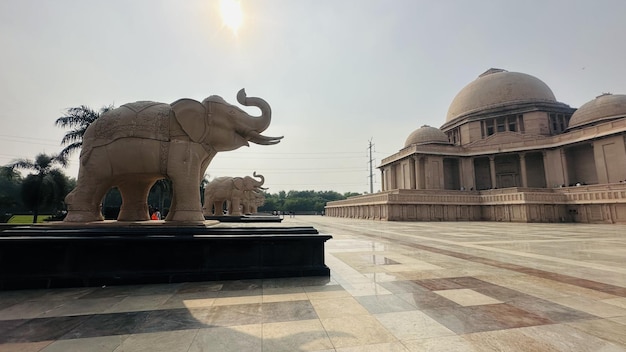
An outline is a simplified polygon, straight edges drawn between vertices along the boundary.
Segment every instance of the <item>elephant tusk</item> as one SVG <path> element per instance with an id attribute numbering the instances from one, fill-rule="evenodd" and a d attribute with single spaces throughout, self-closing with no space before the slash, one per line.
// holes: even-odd
<path id="1" fill-rule="evenodd" d="M 259 140 L 261 141 L 255 140 L 251 140 L 253 143 L 261 145 L 274 145 L 279 143 L 280 142 L 280 138 L 283 138 L 281 137 L 277 138 L 279 139 L 265 140 Z"/>
<path id="2" fill-rule="evenodd" d="M 277 137 L 272 137 L 264 136 L 259 133 L 255 131 L 250 131 L 248 134 L 250 138 L 249 140 L 254 143 L 256 144 L 265 145 L 273 145 L 279 143 L 283 136 Z"/>

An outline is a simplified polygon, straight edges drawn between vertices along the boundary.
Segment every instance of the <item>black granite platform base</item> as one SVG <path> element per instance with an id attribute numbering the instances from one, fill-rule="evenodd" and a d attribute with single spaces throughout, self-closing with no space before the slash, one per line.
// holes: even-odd
<path id="1" fill-rule="evenodd" d="M 320 234 L 312 227 L 241 227 L 237 228 L 217 227 L 182 227 L 151 225 L 147 226 L 109 227 L 105 226 L 83 227 L 28 226 L 11 228 L 0 231 L 0 289 L 76 287 L 127 284 L 163 283 L 239 279 L 313 276 L 330 276 L 330 271 L 324 262 L 324 243 L 332 236 Z"/>
<path id="2" fill-rule="evenodd" d="M 222 222 L 235 222 L 250 223 L 257 222 L 261 223 L 270 222 L 282 222 L 283 218 L 279 216 L 269 215 L 253 215 L 233 216 L 229 216 L 223 215 L 225 216 L 204 216 L 206 220 L 216 220 Z"/>

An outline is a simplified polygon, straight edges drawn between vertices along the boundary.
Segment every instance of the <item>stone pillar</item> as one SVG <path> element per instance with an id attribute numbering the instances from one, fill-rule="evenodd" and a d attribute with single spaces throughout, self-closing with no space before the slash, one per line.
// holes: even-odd
<path id="1" fill-rule="evenodd" d="M 519 154 L 520 162 L 520 167 L 521 179 L 522 187 L 527 187 L 527 174 L 525 157 L 525 153 L 521 153 Z"/>
<path id="2" fill-rule="evenodd" d="M 414 157 L 409 158 L 409 179 L 410 177 L 409 184 L 409 188 L 412 189 L 417 189 L 416 182 L 416 170 L 415 166 L 416 162 Z"/>
<path id="3" fill-rule="evenodd" d="M 422 183 L 423 185 L 421 166 L 420 157 L 415 157 L 415 172 L 414 170 L 416 177 L 416 189 L 422 189 Z"/>
<path id="4" fill-rule="evenodd" d="M 380 169 L 381 175 L 381 190 L 384 191 L 386 190 L 386 184 L 385 173 L 383 168 Z"/>
<path id="5" fill-rule="evenodd" d="M 560 151 L 560 155 L 561 163 L 563 178 L 565 186 L 569 186 L 570 182 L 568 172 L 568 167 L 566 150 L 563 147 Z"/>
<path id="6" fill-rule="evenodd" d="M 490 167 L 491 183 L 491 188 L 494 189 L 497 187 L 496 177 L 495 162 L 495 156 L 491 155 L 492 156 L 489 156 Z"/>
<path id="7" fill-rule="evenodd" d="M 471 181 L 469 190 L 470 189 L 476 190 L 476 180 L 475 163 L 475 159 L 476 158 L 473 157 L 469 158 L 469 172 L 468 176 Z"/>

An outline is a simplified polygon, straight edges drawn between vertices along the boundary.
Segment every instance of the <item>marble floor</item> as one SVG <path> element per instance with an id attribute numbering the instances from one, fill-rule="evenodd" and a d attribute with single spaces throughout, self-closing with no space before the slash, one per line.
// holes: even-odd
<path id="1" fill-rule="evenodd" d="M 626 225 L 484 223 L 480 222 L 384 222 L 311 216 L 284 218 L 282 226 L 312 226 L 334 238 L 326 243 L 326 262 L 331 270 L 331 277 L 254 280 L 0 292 L 0 351 L 168 351 L 584 351 L 626 351 Z"/>

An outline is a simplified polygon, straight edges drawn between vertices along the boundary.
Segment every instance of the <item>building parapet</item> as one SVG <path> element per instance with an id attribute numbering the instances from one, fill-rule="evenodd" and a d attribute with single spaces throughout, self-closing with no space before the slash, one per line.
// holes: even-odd
<path id="1" fill-rule="evenodd" d="M 564 195 L 568 204 L 592 204 L 615 203 L 626 203 L 626 183 L 615 183 L 611 184 L 594 185 L 557 188 L 553 191 Z"/>
<path id="2" fill-rule="evenodd" d="M 549 189 L 545 188 L 524 188 L 518 187 L 478 191 L 397 189 L 378 193 L 352 197 L 345 200 L 329 202 L 326 206 L 326 213 L 331 216 L 359 217 L 386 220 L 481 220 L 508 221 L 545 221 L 610 222 L 626 222 L 626 183 L 566 187 Z M 611 216 L 605 219 L 597 216 L 598 211 L 596 207 L 609 207 L 611 211 L 605 212 Z M 428 212 L 420 218 L 419 212 Z M 445 215 L 437 216 L 438 211 Z"/>

